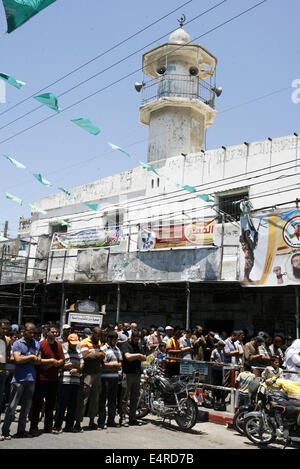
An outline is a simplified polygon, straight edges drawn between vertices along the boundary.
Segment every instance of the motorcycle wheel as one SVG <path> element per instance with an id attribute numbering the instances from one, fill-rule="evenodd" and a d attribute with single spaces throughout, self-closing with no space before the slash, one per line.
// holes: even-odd
<path id="1" fill-rule="evenodd" d="M 241 409 L 239 411 L 238 409 L 233 418 L 233 425 L 235 430 L 242 435 L 244 435 L 244 417 L 247 412 L 249 412 L 249 410 Z"/>
<path id="2" fill-rule="evenodd" d="M 136 418 L 140 419 L 146 416 L 149 412 L 150 411 L 148 406 L 147 405 L 145 397 L 144 389 L 142 388 L 141 387 L 136 413 Z"/>
<path id="3" fill-rule="evenodd" d="M 273 422 L 269 418 L 266 426 L 264 426 L 263 422 L 261 417 L 257 416 L 250 416 L 244 419 L 244 432 L 250 441 L 258 445 L 263 445 L 265 446 L 275 441 L 276 439 L 276 428 Z"/>
<path id="4" fill-rule="evenodd" d="M 183 415 L 176 415 L 175 420 L 177 424 L 180 428 L 182 430 L 188 430 L 192 428 L 196 424 L 197 418 L 198 409 L 196 403 L 191 398 L 187 398 L 184 403 L 185 407 Z"/>

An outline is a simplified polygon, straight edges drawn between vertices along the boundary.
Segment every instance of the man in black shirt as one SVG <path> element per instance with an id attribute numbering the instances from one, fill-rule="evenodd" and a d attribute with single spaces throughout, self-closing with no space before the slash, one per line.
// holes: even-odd
<path id="1" fill-rule="evenodd" d="M 140 336 L 138 331 L 134 330 L 133 329 L 130 340 L 122 344 L 121 348 L 123 356 L 123 372 L 126 376 L 126 388 L 125 403 L 129 398 L 129 425 L 140 425 L 136 418 L 136 412 L 140 389 L 140 376 L 142 371 L 141 362 L 145 361 L 146 357 L 143 353 L 142 348 L 139 343 Z"/>

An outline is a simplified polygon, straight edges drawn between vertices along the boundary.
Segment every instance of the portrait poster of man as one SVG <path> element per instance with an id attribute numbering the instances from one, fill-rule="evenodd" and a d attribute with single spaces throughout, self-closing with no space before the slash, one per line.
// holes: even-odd
<path id="1" fill-rule="evenodd" d="M 300 209 L 283 212 L 275 212 L 261 216 L 241 217 L 240 246 L 240 262 L 239 266 L 240 278 L 241 283 L 246 286 L 271 286 L 294 285 L 300 285 Z"/>

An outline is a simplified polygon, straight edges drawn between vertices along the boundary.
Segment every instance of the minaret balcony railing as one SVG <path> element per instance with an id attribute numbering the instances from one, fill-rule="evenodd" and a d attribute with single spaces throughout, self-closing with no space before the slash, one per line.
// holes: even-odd
<path id="1" fill-rule="evenodd" d="M 176 74 L 168 75 L 167 74 L 156 80 L 152 80 L 149 82 L 145 83 L 142 89 L 142 96 L 141 105 L 144 105 L 161 98 L 170 98 L 197 99 L 214 108 L 215 94 L 210 83 L 203 81 L 199 81 L 198 77 L 182 75 L 174 75 Z"/>

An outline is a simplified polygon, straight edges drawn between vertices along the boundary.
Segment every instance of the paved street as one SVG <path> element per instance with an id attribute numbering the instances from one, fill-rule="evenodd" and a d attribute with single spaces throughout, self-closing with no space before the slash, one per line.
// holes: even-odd
<path id="1" fill-rule="evenodd" d="M 0 449 L 178 449 L 258 449 L 248 439 L 229 429 L 222 425 L 210 423 L 199 423 L 194 427 L 190 433 L 184 433 L 180 431 L 175 423 L 170 426 L 154 417 L 150 416 L 144 419 L 145 424 L 141 427 L 135 427 L 110 429 L 99 431 L 86 431 L 82 434 L 77 434 L 65 433 L 58 435 L 41 434 L 39 437 L 32 439 L 13 439 L 9 441 L 0 442 Z M 16 431 L 16 423 L 13 423 L 11 430 L 12 436 Z M 280 445 L 272 445 L 273 448 L 280 448 Z M 88 418 L 84 423 L 88 424 Z"/>

